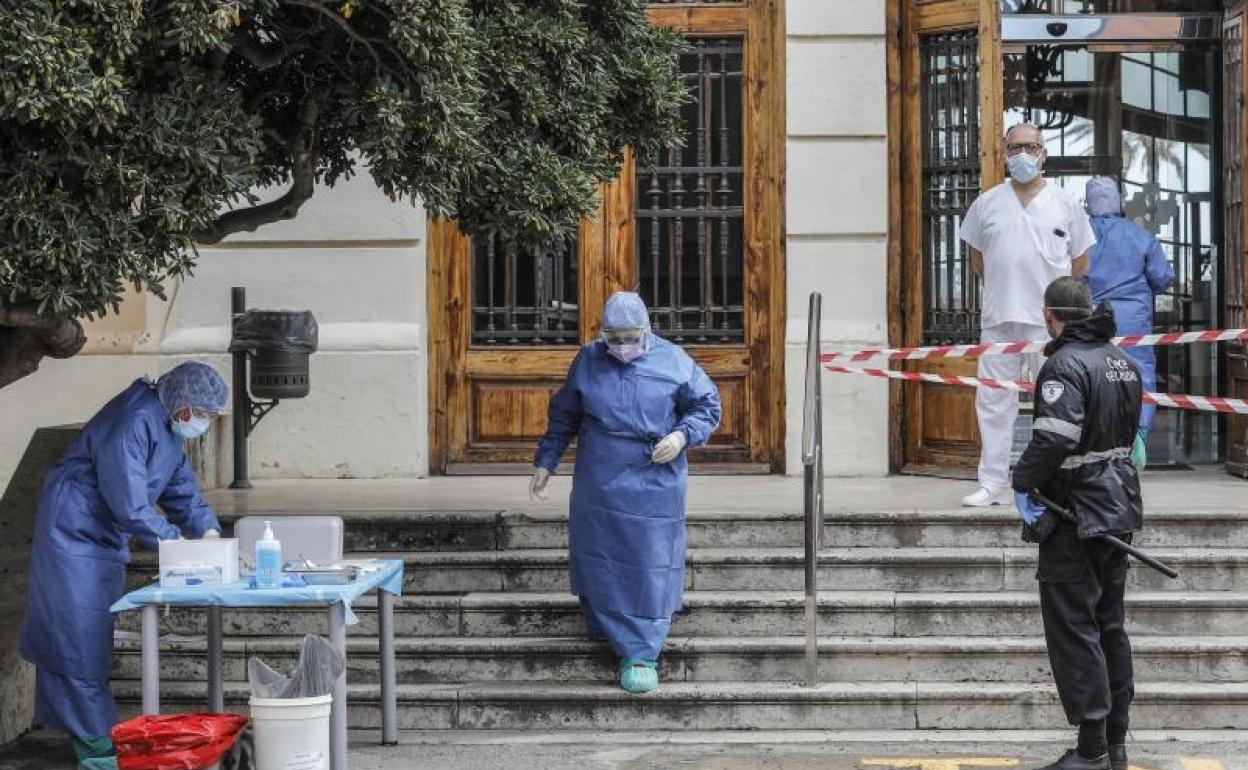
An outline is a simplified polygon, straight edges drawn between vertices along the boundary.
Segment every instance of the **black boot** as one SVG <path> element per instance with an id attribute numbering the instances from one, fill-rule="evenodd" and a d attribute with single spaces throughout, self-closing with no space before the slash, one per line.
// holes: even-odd
<path id="1" fill-rule="evenodd" d="M 1108 748 L 1108 754 L 1110 762 L 1111 770 L 1128 770 L 1129 763 L 1125 744 L 1111 744 Z"/>
<path id="2" fill-rule="evenodd" d="M 1096 759 L 1087 759 L 1081 756 L 1074 750 L 1069 750 L 1059 759 L 1055 762 L 1036 769 L 1037 770 L 1111 770 L 1109 754 Z"/>

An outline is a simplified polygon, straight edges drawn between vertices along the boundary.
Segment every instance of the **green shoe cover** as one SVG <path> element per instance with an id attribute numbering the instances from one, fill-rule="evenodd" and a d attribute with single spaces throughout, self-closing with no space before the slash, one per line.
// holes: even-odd
<path id="1" fill-rule="evenodd" d="M 78 761 L 109 756 L 114 753 L 114 747 L 109 736 L 99 736 L 82 738 L 75 736 L 71 736 L 71 744 Z"/>
<path id="2" fill-rule="evenodd" d="M 657 662 L 646 660 L 631 658 L 620 662 L 620 685 L 626 691 L 637 694 L 649 692 L 658 687 Z"/>

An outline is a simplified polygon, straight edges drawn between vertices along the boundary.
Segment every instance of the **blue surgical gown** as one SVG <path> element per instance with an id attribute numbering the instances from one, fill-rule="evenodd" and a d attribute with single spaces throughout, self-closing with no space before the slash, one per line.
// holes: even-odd
<path id="1" fill-rule="evenodd" d="M 113 618 L 109 608 L 123 593 L 131 537 L 147 548 L 154 548 L 160 539 L 176 539 L 180 532 L 193 539 L 220 525 L 203 500 L 183 447 L 183 440 L 172 431 L 169 416 L 150 382 L 139 380 L 117 396 L 86 424 L 61 458 L 45 475 L 33 539 L 25 620 L 19 647 L 24 658 L 36 666 L 36 718 L 43 727 L 61 729 L 81 738 L 107 735 L 117 718 L 108 684 L 113 652 Z"/>
<path id="2" fill-rule="evenodd" d="M 1090 253 L 1090 269 L 1085 278 L 1094 302 L 1109 300 L 1113 307 L 1118 336 L 1152 333 L 1153 323 L 1154 295 L 1168 289 L 1175 279 L 1173 268 L 1156 237 L 1135 223 L 1119 215 L 1101 215 L 1090 218 L 1097 241 Z M 1139 366 L 1145 390 L 1151 392 L 1156 390 L 1156 363 L 1154 350 L 1150 347 L 1132 347 L 1123 349 Z M 1141 411 L 1139 427 L 1147 431 L 1156 408 L 1146 404 Z"/>
<path id="3" fill-rule="evenodd" d="M 591 631 L 601 628 L 621 657 L 656 659 L 672 615 L 682 605 L 686 541 L 685 520 L 687 458 L 684 452 L 669 464 L 652 463 L 650 457 L 656 443 L 676 429 L 684 430 L 690 447 L 705 444 L 719 424 L 721 408 L 717 389 L 706 374 L 681 348 L 656 337 L 648 353 L 626 365 L 610 356 L 603 342 L 593 342 L 582 348 L 571 367 L 565 383 L 550 399 L 548 430 L 539 443 L 535 463 L 553 472 L 572 439 L 578 440 L 570 508 L 570 565 L 572 590 L 595 615 L 588 620 Z"/>

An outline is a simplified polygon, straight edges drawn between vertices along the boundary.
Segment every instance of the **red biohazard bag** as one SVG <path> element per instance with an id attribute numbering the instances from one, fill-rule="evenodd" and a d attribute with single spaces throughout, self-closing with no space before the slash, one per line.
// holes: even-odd
<path id="1" fill-rule="evenodd" d="M 248 721 L 246 717 L 236 715 L 209 713 L 196 713 L 181 715 L 156 715 L 142 716 L 119 724 L 112 728 L 110 735 L 116 749 L 119 770 L 200 770 L 218 761 L 222 755 L 232 747 Z"/>

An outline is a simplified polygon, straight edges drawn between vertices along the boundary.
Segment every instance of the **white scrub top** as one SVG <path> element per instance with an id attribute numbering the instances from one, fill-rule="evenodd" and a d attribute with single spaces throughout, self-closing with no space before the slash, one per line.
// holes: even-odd
<path id="1" fill-rule="evenodd" d="M 984 266 L 981 325 L 985 328 L 1011 322 L 1043 326 L 1043 292 L 1054 279 L 1071 274 L 1071 263 L 1097 241 L 1081 204 L 1056 184 L 1048 181 L 1025 209 L 1008 180 L 981 194 L 972 204 L 961 225 L 959 238 L 982 253 Z"/>

